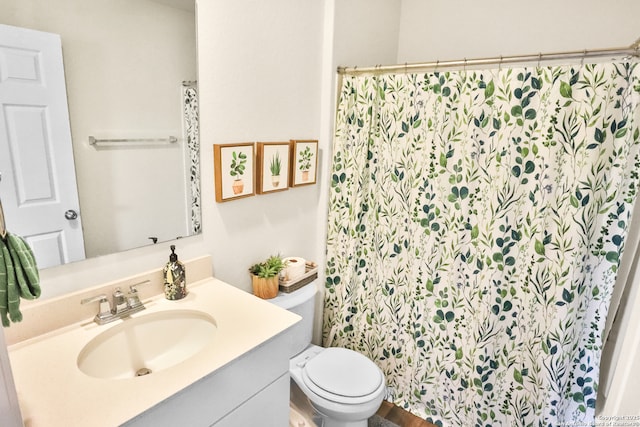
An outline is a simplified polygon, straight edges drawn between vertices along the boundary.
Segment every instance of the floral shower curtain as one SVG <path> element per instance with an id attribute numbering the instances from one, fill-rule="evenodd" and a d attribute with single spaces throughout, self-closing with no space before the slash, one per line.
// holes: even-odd
<path id="1" fill-rule="evenodd" d="M 200 148 L 199 125 L 199 110 L 197 81 L 184 81 L 182 84 L 182 102 L 183 122 L 186 145 L 187 164 L 189 172 L 189 183 L 188 192 L 190 203 L 190 233 L 197 234 L 201 232 L 201 206 L 200 183 Z"/>
<path id="2" fill-rule="evenodd" d="M 444 426 L 556 426 L 562 423 L 590 423 L 594 421 L 602 332 L 638 186 L 640 127 L 638 104 L 640 87 L 639 68 L 632 63 L 598 64 L 405 74 L 345 76 L 340 89 L 332 167 L 327 245 L 327 272 L 323 339 L 326 344 L 351 348 L 368 356 L 385 371 L 390 399 L 423 418 Z"/>

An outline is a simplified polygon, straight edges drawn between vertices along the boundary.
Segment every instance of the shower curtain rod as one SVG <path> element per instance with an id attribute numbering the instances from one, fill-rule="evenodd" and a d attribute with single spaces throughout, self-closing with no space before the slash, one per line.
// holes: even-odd
<path id="1" fill-rule="evenodd" d="M 525 55 L 506 56 L 442 61 L 419 63 L 410 63 L 391 65 L 379 65 L 372 67 L 338 67 L 337 72 L 340 74 L 358 75 L 363 74 L 379 74 L 397 72 L 406 72 L 435 71 L 447 68 L 472 67 L 492 65 L 498 65 L 531 62 L 551 61 L 562 60 L 581 60 L 594 58 L 613 57 L 629 57 L 640 58 L 640 39 L 628 47 L 561 52 L 555 53 L 544 53 Z"/>

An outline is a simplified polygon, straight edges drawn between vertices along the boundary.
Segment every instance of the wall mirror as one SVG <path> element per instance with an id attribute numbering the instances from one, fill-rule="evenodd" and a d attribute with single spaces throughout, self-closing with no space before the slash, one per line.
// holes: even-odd
<path id="1" fill-rule="evenodd" d="M 0 122 L 0 193 L 8 230 L 26 237 L 34 250 L 40 269 L 192 235 L 201 232 L 200 211 L 199 157 L 195 0 L 65 0 L 52 3 L 48 0 L 6 0 L 0 5 L 0 86 L 1 117 Z M 50 88 L 55 80 L 61 82 L 62 88 L 42 94 L 33 89 Z M 55 53 L 61 46 L 62 68 L 56 72 Z M 61 117 L 54 107 L 60 103 L 58 95 L 64 98 Z M 32 229 L 34 225 L 42 226 L 55 219 L 46 229 Z M 71 147 L 65 161 L 65 138 Z M 68 171 L 72 177 L 59 178 Z M 37 30 L 20 34 L 21 29 Z M 65 121 L 67 129 L 59 129 Z"/>

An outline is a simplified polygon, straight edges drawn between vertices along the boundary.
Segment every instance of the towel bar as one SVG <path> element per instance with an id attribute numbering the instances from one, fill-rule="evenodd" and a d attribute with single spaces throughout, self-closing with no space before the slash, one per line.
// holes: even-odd
<path id="1" fill-rule="evenodd" d="M 178 140 L 178 138 L 174 136 L 170 136 L 167 138 L 133 138 L 111 139 L 97 139 L 93 136 L 88 136 L 89 144 L 95 146 L 104 143 L 129 143 L 152 142 L 161 142 L 176 143 Z"/>

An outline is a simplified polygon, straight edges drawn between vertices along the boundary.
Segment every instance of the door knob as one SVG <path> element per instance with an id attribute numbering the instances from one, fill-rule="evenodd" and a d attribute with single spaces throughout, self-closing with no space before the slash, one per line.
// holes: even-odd
<path id="1" fill-rule="evenodd" d="M 64 214 L 65 218 L 68 220 L 74 220 L 78 218 L 78 215 L 76 211 L 74 210 L 67 210 Z"/>

